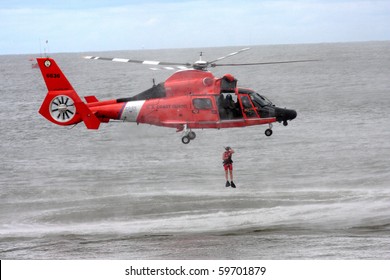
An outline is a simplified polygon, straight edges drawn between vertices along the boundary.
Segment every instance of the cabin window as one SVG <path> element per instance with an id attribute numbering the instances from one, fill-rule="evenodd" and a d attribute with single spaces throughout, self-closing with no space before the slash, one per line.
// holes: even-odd
<path id="1" fill-rule="evenodd" d="M 212 109 L 212 104 L 211 99 L 207 98 L 197 98 L 193 99 L 193 104 L 195 109 L 203 110 L 206 109 Z"/>

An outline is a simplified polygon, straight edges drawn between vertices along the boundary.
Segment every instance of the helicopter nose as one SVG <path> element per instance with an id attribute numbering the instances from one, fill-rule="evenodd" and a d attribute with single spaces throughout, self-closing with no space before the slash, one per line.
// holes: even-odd
<path id="1" fill-rule="evenodd" d="M 287 121 L 290 121 L 296 118 L 297 117 L 297 113 L 295 110 L 289 109 L 276 108 L 276 117 L 277 121 L 282 122 L 285 126 L 288 124 Z"/>
<path id="2" fill-rule="evenodd" d="M 291 120 L 295 119 L 297 116 L 297 112 L 295 110 L 287 109 L 286 110 L 286 119 Z"/>

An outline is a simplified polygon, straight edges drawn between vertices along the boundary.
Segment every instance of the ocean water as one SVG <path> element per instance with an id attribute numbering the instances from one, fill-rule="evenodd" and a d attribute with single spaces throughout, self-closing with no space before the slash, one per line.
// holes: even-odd
<path id="1" fill-rule="evenodd" d="M 271 138 L 264 135 L 265 126 L 216 130 L 198 130 L 196 139 L 187 145 L 181 144 L 181 135 L 173 129 L 128 123 L 103 123 L 98 131 L 88 131 L 82 123 L 72 128 L 56 126 L 40 116 L 38 110 L 47 92 L 39 70 L 31 69 L 28 55 L 0 56 L 1 133 L 0 138 L 0 259 L 390 259 L 390 42 L 351 43 L 262 46 L 252 46 L 251 50 L 226 59 L 226 63 L 312 59 L 321 60 L 317 62 L 244 67 L 211 68 L 216 77 L 231 72 L 238 80 L 239 86 L 256 89 L 273 101 L 277 106 L 295 109 L 299 116 L 286 127 L 275 123 Z M 168 78 L 173 72 L 149 70 L 147 66 L 81 59 L 84 54 L 52 54 L 80 96 L 95 95 L 101 100 L 132 96 L 150 87 L 154 78 L 157 84 Z M 124 57 L 143 60 L 196 61 L 200 50 L 204 52 L 204 59 L 211 60 L 237 50 L 241 47 L 124 51 L 93 53 L 87 55 Z M 234 148 L 234 176 L 237 189 L 226 188 L 221 157 L 225 145 Z"/>

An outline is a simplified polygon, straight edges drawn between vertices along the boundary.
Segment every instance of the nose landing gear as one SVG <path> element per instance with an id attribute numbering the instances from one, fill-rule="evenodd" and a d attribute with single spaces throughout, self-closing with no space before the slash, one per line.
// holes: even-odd
<path id="1" fill-rule="evenodd" d="M 272 129 L 273 126 L 270 122 L 269 127 L 269 128 L 265 130 L 265 134 L 267 137 L 271 136 L 273 132 Z"/>

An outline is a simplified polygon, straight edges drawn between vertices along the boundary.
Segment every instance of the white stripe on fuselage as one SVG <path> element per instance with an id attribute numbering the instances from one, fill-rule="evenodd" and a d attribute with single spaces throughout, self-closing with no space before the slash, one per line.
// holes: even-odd
<path id="1" fill-rule="evenodd" d="M 121 120 L 129 122 L 136 122 L 140 111 L 145 102 L 145 100 L 140 100 L 142 101 L 133 101 L 127 102 L 120 118 Z"/>

